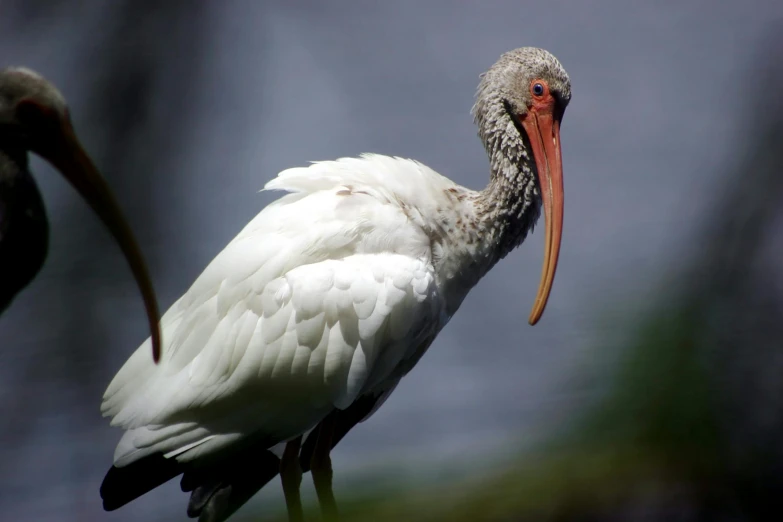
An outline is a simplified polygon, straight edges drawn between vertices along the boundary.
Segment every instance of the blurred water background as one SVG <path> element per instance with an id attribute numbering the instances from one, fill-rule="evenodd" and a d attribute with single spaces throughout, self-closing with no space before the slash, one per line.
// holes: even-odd
<path id="1" fill-rule="evenodd" d="M 337 493 L 349 518 L 393 520 L 772 520 L 783 504 L 783 349 L 783 209 L 783 4 L 772 0 L 749 2 L 447 2 L 180 1 L 0 0 L 0 65 L 26 65 L 55 82 L 70 101 L 76 130 L 116 192 L 147 257 L 163 310 L 173 303 L 224 245 L 274 196 L 256 192 L 283 168 L 369 151 L 415 158 L 470 188 L 484 186 L 489 168 L 468 113 L 479 75 L 504 51 L 524 45 L 542 46 L 557 55 L 571 76 L 574 94 L 562 126 L 566 216 L 561 264 L 546 316 L 534 329 L 524 321 L 538 284 L 542 241 L 537 233 L 482 281 L 429 352 L 376 415 L 347 436 L 334 453 Z M 119 436 L 99 414 L 100 396 L 114 373 L 146 335 L 145 316 L 124 261 L 99 222 L 68 185 L 37 158 L 32 164 L 45 197 L 52 228 L 50 255 L 42 273 L 0 320 L 0 519 L 47 521 L 185 520 L 186 498 L 175 481 L 114 513 L 103 513 L 97 492 Z M 282 515 L 282 492 L 275 482 L 236 515 L 236 520 Z"/>

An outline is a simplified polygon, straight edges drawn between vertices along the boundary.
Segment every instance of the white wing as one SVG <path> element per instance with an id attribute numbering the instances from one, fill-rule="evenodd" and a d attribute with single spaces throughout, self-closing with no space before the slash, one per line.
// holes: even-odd
<path id="1" fill-rule="evenodd" d="M 162 452 L 185 461 L 212 452 L 247 436 L 266 438 L 271 445 L 311 429 L 334 407 L 345 408 L 363 392 L 400 378 L 395 373 L 407 360 L 420 356 L 416 351 L 446 323 L 431 261 L 430 240 L 411 204 L 401 204 L 401 190 L 410 190 L 413 181 L 424 187 L 422 179 L 445 180 L 419 164 L 405 160 L 373 157 L 352 161 L 351 169 L 337 162 L 284 172 L 266 187 L 301 191 L 269 205 L 217 256 L 188 291 L 161 319 L 165 349 L 161 363 L 155 367 L 149 356 L 148 339 L 117 374 L 104 395 L 102 413 L 113 417 L 112 424 L 128 430 L 115 451 L 115 464 L 122 467 L 148 454 Z"/>

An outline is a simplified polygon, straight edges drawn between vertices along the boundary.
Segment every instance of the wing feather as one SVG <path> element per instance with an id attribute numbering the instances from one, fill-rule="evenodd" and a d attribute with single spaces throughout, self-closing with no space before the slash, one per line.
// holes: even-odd
<path id="1" fill-rule="evenodd" d="M 435 280 L 428 235 L 400 206 L 394 191 L 376 178 L 402 161 L 408 178 L 432 176 L 417 163 L 388 158 L 380 162 L 364 160 L 339 166 L 339 172 L 325 175 L 326 163 L 282 173 L 266 187 L 305 193 L 285 197 L 268 206 L 212 261 L 186 294 L 171 307 L 161 321 L 165 346 L 160 366 L 150 363 L 148 340 L 135 352 L 112 381 L 103 397 L 102 412 L 127 431 L 114 454 L 117 465 L 125 465 L 149 454 L 163 452 L 182 461 L 199 457 L 245 436 L 264 437 L 273 444 L 312 428 L 333 408 L 346 408 L 362 394 L 383 383 L 397 383 L 400 363 L 442 327 L 443 307 Z M 357 166 L 373 164 L 372 173 L 356 173 Z M 344 194 L 344 186 L 351 185 L 350 196 Z"/>

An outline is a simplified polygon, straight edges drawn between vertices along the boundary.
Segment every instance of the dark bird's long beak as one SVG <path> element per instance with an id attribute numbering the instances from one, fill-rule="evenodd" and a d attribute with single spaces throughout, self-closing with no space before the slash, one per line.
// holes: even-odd
<path id="1" fill-rule="evenodd" d="M 142 294 L 149 322 L 152 340 L 153 360 L 158 363 L 161 353 L 161 336 L 159 328 L 159 312 L 153 287 L 146 264 L 134 236 L 107 183 L 80 144 L 70 121 L 66 119 L 60 122 L 61 132 L 56 133 L 58 140 L 50 145 L 52 149 L 39 152 L 72 184 L 106 225 L 119 245 L 130 266 Z"/>
<path id="2" fill-rule="evenodd" d="M 525 115 L 521 122 L 528 136 L 534 154 L 538 175 L 545 219 L 545 249 L 541 281 L 529 320 L 530 325 L 536 324 L 542 316 L 549 297 L 554 279 L 558 261 L 562 235 L 564 194 L 560 137 L 560 120 L 550 111 L 538 111 L 532 110 Z"/>

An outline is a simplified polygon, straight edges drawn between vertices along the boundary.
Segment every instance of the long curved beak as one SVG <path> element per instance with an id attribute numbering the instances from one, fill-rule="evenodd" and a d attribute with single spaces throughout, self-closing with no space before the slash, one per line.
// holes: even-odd
<path id="1" fill-rule="evenodd" d="M 108 228 L 119 245 L 130 266 L 143 298 L 151 331 L 153 358 L 157 364 L 161 353 L 161 336 L 159 328 L 159 312 L 152 282 L 145 262 L 133 234 L 108 185 L 78 141 L 70 121 L 62 122 L 62 142 L 54 144 L 52 150 L 43 156 L 55 166 L 83 197 Z"/>
<path id="2" fill-rule="evenodd" d="M 536 324 L 542 316 L 550 294 L 557 266 L 562 236 L 564 192 L 560 140 L 560 121 L 549 111 L 537 112 L 531 109 L 521 122 L 528 135 L 535 159 L 542 198 L 545 221 L 545 248 L 541 280 L 529 320 L 530 325 Z"/>

